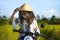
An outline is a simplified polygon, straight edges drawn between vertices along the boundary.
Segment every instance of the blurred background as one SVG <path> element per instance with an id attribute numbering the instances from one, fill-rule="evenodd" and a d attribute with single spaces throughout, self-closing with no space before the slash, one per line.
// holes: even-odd
<path id="1" fill-rule="evenodd" d="M 38 24 L 39 29 L 40 27 L 40 32 L 48 37 L 48 38 L 45 39 L 48 40 L 60 40 L 60 0 L 0 0 L 0 40 L 17 40 L 19 36 L 19 33 L 13 32 L 12 29 L 13 31 L 12 25 L 9 25 L 10 16 L 12 15 L 14 9 L 21 6 L 21 5 L 25 3 L 29 4 L 29 6 L 33 9 L 35 17 L 36 17 Z M 45 24 L 45 28 L 42 29 L 40 26 L 42 22 L 43 23 Z M 44 40 L 44 38 L 42 37 L 38 37 L 38 40 Z M 18 18 L 18 11 L 15 15 L 15 18 Z M 19 29 L 18 25 L 17 28 L 18 29 Z"/>

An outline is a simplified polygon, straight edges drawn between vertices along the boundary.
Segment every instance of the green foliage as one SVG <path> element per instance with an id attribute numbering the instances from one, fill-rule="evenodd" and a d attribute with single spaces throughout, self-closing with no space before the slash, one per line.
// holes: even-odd
<path id="1" fill-rule="evenodd" d="M 9 21 L 6 16 L 2 16 L 2 18 L 0 15 L 0 27 L 1 25 L 10 24 L 8 23 Z"/>
<path id="2" fill-rule="evenodd" d="M 40 32 L 49 38 L 45 39 L 47 40 L 54 40 L 52 39 L 56 40 L 60 40 L 60 25 L 51 25 L 45 24 L 45 28 L 38 27 L 40 28 Z M 12 30 L 12 26 L 10 25 L 5 24 L 7 25 L 0 26 L 0 40 L 17 40 L 19 36 L 19 33 L 13 32 Z M 44 40 L 44 37 L 39 37 L 39 40 Z M 39 25 L 41 24 L 40 22 Z"/>
<path id="3" fill-rule="evenodd" d="M 57 18 L 54 14 L 51 18 L 47 18 L 43 16 L 42 16 L 41 20 L 39 14 L 38 16 L 37 14 L 36 19 L 42 22 L 44 22 L 48 24 L 53 24 L 51 25 L 55 24 L 59 25 L 60 23 L 60 18 Z"/>
<path id="4" fill-rule="evenodd" d="M 41 29 L 43 28 L 40 28 L 41 33 L 45 35 L 47 37 L 46 40 L 60 40 L 60 25 L 45 25 L 45 28 Z"/>
<path id="5" fill-rule="evenodd" d="M 18 38 L 18 34 L 20 33 L 16 33 L 12 31 L 12 27 L 10 25 L 6 25 L 4 26 L 0 26 L 0 40 L 17 40 Z"/>
<path id="6" fill-rule="evenodd" d="M 40 32 L 46 36 L 47 37 L 46 40 L 60 40 L 60 25 L 55 25 L 57 24 L 53 25 L 49 25 L 47 22 L 48 20 L 45 18 L 42 20 L 37 20 L 39 28 L 40 28 Z M 19 33 L 13 32 L 12 30 L 12 26 L 8 24 L 9 21 L 10 20 L 5 17 L 2 18 L 0 15 L 0 40 L 17 40 L 19 36 Z M 55 19 L 55 17 L 53 17 L 53 19 L 52 17 L 50 21 L 49 19 L 49 23 L 51 22 L 51 23 L 55 22 L 60 23 L 60 19 Z M 41 28 L 40 26 L 42 22 L 43 23 L 45 24 L 45 28 Z M 43 37 L 39 37 L 39 40 L 44 40 L 45 36 L 43 39 Z M 59 20 L 59 21 L 58 22 L 58 20 Z M 17 27 L 17 29 L 18 29 L 18 28 Z M 47 20 L 47 21 L 46 21 L 46 20 Z"/>
<path id="7" fill-rule="evenodd" d="M 37 14 L 36 19 L 40 20 L 40 16 L 38 15 Z"/>
<path id="8" fill-rule="evenodd" d="M 5 18 L 6 20 L 7 17 L 5 15 L 1 18 Z"/>

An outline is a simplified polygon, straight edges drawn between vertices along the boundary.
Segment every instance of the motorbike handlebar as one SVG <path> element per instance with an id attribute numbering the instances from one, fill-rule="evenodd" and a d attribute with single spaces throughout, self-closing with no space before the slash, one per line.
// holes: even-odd
<path id="1" fill-rule="evenodd" d="M 27 32 L 23 32 L 20 30 L 12 30 L 15 32 L 23 33 L 28 34 L 32 34 L 33 35 L 45 37 L 43 34 L 40 34 L 36 32 L 37 33 Z"/>

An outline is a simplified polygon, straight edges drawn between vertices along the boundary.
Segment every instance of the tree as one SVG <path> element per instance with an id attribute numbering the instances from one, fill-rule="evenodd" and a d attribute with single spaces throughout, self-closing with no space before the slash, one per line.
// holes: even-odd
<path id="1" fill-rule="evenodd" d="M 5 18 L 6 20 L 7 17 L 5 15 L 1 18 Z"/>
<path id="2" fill-rule="evenodd" d="M 36 17 L 37 20 L 40 20 L 40 16 L 38 14 Z"/>
<path id="3" fill-rule="evenodd" d="M 51 23 L 53 24 L 57 24 L 57 19 L 55 15 L 53 15 L 50 20 Z"/>
<path id="4" fill-rule="evenodd" d="M 53 15 L 51 18 L 51 20 L 55 20 L 57 18 Z"/>
<path id="5" fill-rule="evenodd" d="M 42 17 L 42 21 L 46 23 L 48 22 L 48 20 L 45 16 L 43 19 Z"/>
<path id="6" fill-rule="evenodd" d="M 8 20 L 6 16 L 5 15 L 1 17 L 0 15 L 0 25 L 3 25 L 8 24 Z"/>

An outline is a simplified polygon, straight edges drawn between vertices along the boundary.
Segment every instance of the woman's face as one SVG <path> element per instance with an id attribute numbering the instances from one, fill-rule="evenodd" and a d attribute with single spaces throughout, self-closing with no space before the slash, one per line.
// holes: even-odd
<path id="1" fill-rule="evenodd" d="M 26 12 L 25 13 L 24 12 L 22 16 L 24 19 L 28 17 L 30 15 Z"/>

